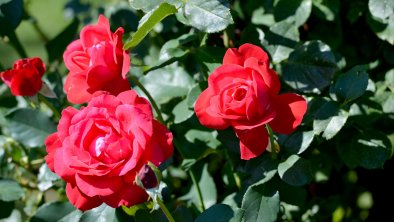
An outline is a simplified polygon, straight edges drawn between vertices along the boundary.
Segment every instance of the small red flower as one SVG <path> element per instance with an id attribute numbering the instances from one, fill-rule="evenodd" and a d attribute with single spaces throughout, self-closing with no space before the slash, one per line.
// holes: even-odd
<path id="1" fill-rule="evenodd" d="M 269 60 L 267 54 L 260 48 L 251 44 L 244 44 L 238 49 L 228 49 L 223 59 L 223 64 L 214 71 L 208 78 L 208 88 L 204 90 L 197 100 L 195 107 L 196 114 L 201 124 L 207 127 L 215 129 L 224 129 L 231 126 L 240 140 L 240 147 L 241 159 L 247 160 L 260 155 L 266 148 L 268 144 L 269 138 L 265 125 L 267 124 L 276 132 L 284 134 L 290 134 L 301 122 L 306 111 L 307 105 L 305 100 L 302 96 L 292 93 L 279 94 L 280 86 L 280 82 L 276 72 L 269 67 Z"/>
<path id="2" fill-rule="evenodd" d="M 31 58 L 20 59 L 15 62 L 13 66 L 13 69 L 5 71 L 0 73 L 2 79 L 6 85 L 10 87 L 12 94 L 16 96 L 32 96 L 38 93 L 42 86 L 42 79 L 41 79 L 44 74 L 46 70 L 45 64 L 43 62 L 40 58 L 35 57 Z"/>
<path id="3" fill-rule="evenodd" d="M 80 39 L 74 41 L 68 46 L 63 55 L 64 62 L 69 71 L 68 75 L 65 82 L 64 89 L 67 95 L 67 99 L 71 102 L 77 104 L 88 102 L 92 97 L 95 92 L 104 91 L 116 96 L 120 93 L 130 89 L 130 85 L 126 77 L 130 64 L 130 58 L 127 51 L 123 50 L 122 36 L 124 32 L 123 28 L 118 28 L 115 33 L 111 32 L 109 22 L 104 16 L 100 15 L 97 24 L 85 26 L 81 31 L 80 35 Z"/>

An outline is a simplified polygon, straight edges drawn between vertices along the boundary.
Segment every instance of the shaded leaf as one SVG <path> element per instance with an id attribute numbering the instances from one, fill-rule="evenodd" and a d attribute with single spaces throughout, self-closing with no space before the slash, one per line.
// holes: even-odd
<path id="1" fill-rule="evenodd" d="M 15 110 L 6 116 L 8 124 L 8 128 L 11 134 L 11 136 L 26 146 L 31 147 L 36 147 L 43 146 L 45 138 L 50 134 L 56 131 L 56 127 L 54 123 L 50 120 L 48 116 L 37 110 L 26 108 L 22 108 Z"/>
<path id="2" fill-rule="evenodd" d="M 20 185 L 15 181 L 6 179 L 2 179 L 4 180 L 0 180 L 0 201 L 14 201 L 19 199 L 23 197 L 24 195 L 24 191 Z"/>
<path id="3" fill-rule="evenodd" d="M 159 57 L 159 61 L 162 62 L 172 59 L 176 58 L 180 58 L 188 53 L 188 49 L 183 49 L 181 46 L 195 39 L 196 35 L 191 33 L 189 34 L 185 34 L 175 39 L 170 40 L 163 45 L 160 51 Z"/>
<path id="4" fill-rule="evenodd" d="M 393 146 L 387 136 L 378 131 L 370 130 L 351 138 L 351 141 L 347 143 L 345 142 L 343 146 L 336 146 L 339 155 L 343 161 L 346 165 L 352 168 L 359 166 L 370 169 L 382 168 L 385 162 L 391 157 L 393 150 Z"/>
<path id="5" fill-rule="evenodd" d="M 301 186 L 307 184 L 312 178 L 310 166 L 310 163 L 306 160 L 296 155 L 292 155 L 288 158 L 287 158 L 285 162 L 280 163 L 278 167 L 278 171 L 279 175 L 283 181 L 290 185 L 295 186 Z"/>
<path id="6" fill-rule="evenodd" d="M 305 132 L 299 131 L 297 131 L 292 134 L 287 136 L 288 135 L 280 135 L 279 138 L 281 142 L 283 140 L 282 144 L 285 148 L 284 152 L 288 152 L 294 154 L 300 154 L 302 153 L 309 147 L 313 140 L 314 136 L 314 132 L 312 131 L 303 131 Z"/>
<path id="7" fill-rule="evenodd" d="M 263 185 L 251 186 L 249 187 L 244 196 L 242 202 L 242 209 L 244 210 L 243 221 L 253 221 L 257 222 L 262 221 L 267 222 L 271 222 L 277 221 L 277 217 L 279 212 L 280 206 L 280 202 L 279 195 L 278 191 L 274 190 L 266 184 L 261 184 Z"/>
<path id="8" fill-rule="evenodd" d="M 339 96 L 347 101 L 350 101 L 355 99 L 363 95 L 368 85 L 368 74 L 365 70 L 365 67 L 361 66 L 356 66 L 344 74 L 341 75 L 337 80 L 335 84 L 332 89 L 332 93 L 333 92 Z"/>
<path id="9" fill-rule="evenodd" d="M 323 104 L 318 110 L 315 114 L 315 118 L 313 122 L 313 132 L 317 135 L 323 132 L 323 137 L 328 140 L 335 136 L 341 129 L 345 124 L 347 120 L 348 116 L 348 112 L 345 111 L 339 108 L 339 105 L 334 102 L 330 101 Z"/>
<path id="10" fill-rule="evenodd" d="M 274 16 L 276 21 L 281 21 L 290 18 L 292 19 L 297 27 L 305 23 L 309 17 L 311 13 L 312 7 L 312 0 L 280 0 L 276 3 L 275 7 Z"/>
<path id="11" fill-rule="evenodd" d="M 336 60 L 328 45 L 325 44 L 319 41 L 310 41 L 296 48 L 295 51 L 290 54 L 288 61 L 283 64 L 283 77 L 286 83 L 290 85 L 293 88 L 306 93 L 320 93 L 324 88 L 328 86 L 336 70 Z"/>
<path id="12" fill-rule="evenodd" d="M 101 222 L 114 221 L 116 217 L 115 214 L 115 208 L 113 208 L 105 204 L 100 205 L 100 206 L 85 212 L 83 214 L 79 221 L 82 222 Z"/>
<path id="13" fill-rule="evenodd" d="M 203 212 L 200 216 L 196 218 L 195 222 L 227 222 L 231 220 L 235 215 L 235 213 L 232 208 L 227 205 L 223 204 L 217 204 L 212 206 Z"/>
<path id="14" fill-rule="evenodd" d="M 13 32 L 19 24 L 22 18 L 23 10 L 23 1 L 21 0 L 0 0 L 0 36 L 8 35 L 9 34 Z"/>
<path id="15" fill-rule="evenodd" d="M 368 6 L 369 10 L 374 17 L 383 21 L 388 19 L 388 18 L 394 14 L 394 1 L 388 0 L 369 0 L 368 2 Z"/>
<path id="16" fill-rule="evenodd" d="M 172 112 L 175 118 L 174 119 L 174 123 L 177 124 L 185 121 L 192 117 L 194 113 L 194 110 L 189 108 L 187 104 L 187 100 L 183 100 L 175 106 Z"/>
<path id="17" fill-rule="evenodd" d="M 38 208 L 36 214 L 32 217 L 30 221 L 33 222 L 50 222 L 57 221 L 61 220 L 69 215 L 74 213 L 75 209 L 69 202 L 54 202 L 50 203 L 46 203 Z"/>

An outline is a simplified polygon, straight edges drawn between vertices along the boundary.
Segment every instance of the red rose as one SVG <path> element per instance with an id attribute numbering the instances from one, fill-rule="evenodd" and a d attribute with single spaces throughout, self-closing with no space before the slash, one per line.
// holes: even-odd
<path id="1" fill-rule="evenodd" d="M 80 34 L 80 39 L 76 40 L 69 45 L 63 55 L 64 60 L 66 67 L 70 70 L 65 82 L 64 89 L 70 102 L 77 104 L 83 103 L 89 101 L 95 91 L 105 91 L 117 96 L 120 92 L 126 91 L 130 89 L 130 85 L 126 77 L 130 64 L 130 59 L 128 53 L 123 49 L 122 36 L 124 32 L 123 28 L 118 28 L 115 33 L 111 32 L 108 20 L 104 16 L 100 15 L 97 25 L 89 25 L 83 28 Z"/>
<path id="2" fill-rule="evenodd" d="M 146 163 L 151 162 L 157 166 L 170 157 L 173 151 L 172 140 L 172 135 L 164 126 L 154 119 L 150 104 L 146 99 L 140 97 L 133 91 L 129 90 L 121 93 L 117 96 L 103 94 L 92 98 L 87 107 L 83 107 L 79 110 L 69 107 L 64 110 L 58 126 L 58 132 L 50 135 L 45 142 L 47 150 L 46 162 L 50 169 L 63 178 L 66 182 L 66 193 L 71 203 L 76 207 L 82 210 L 87 210 L 98 206 L 104 202 L 110 206 L 117 207 L 122 205 L 131 206 L 146 201 L 149 195 L 134 182 L 137 174 Z"/>
<path id="3" fill-rule="evenodd" d="M 267 54 L 260 48 L 251 44 L 244 44 L 238 49 L 228 49 L 223 60 L 223 64 L 214 71 L 208 78 L 208 88 L 202 92 L 195 105 L 195 112 L 201 124 L 214 129 L 223 129 L 232 126 L 237 136 L 240 140 L 240 148 L 241 158 L 247 160 L 255 157 L 261 154 L 266 148 L 269 141 L 269 137 L 265 125 L 267 124 L 276 132 L 284 134 L 290 134 L 301 122 L 306 111 L 307 105 L 305 99 L 297 94 L 287 93 L 278 95 L 280 88 L 280 83 L 277 74 L 273 70 L 269 68 L 269 62 Z"/>
<path id="4" fill-rule="evenodd" d="M 34 57 L 36 58 L 32 58 L 20 59 L 15 62 L 13 66 L 13 69 L 5 71 L 0 73 L 2 79 L 6 85 L 10 87 L 12 94 L 16 96 L 32 96 L 38 93 L 42 86 L 42 77 L 46 70 L 45 64 L 43 62 L 40 58 Z"/>

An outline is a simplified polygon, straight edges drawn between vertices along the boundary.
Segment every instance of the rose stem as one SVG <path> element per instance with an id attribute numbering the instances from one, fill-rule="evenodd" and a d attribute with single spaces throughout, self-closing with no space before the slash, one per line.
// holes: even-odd
<path id="1" fill-rule="evenodd" d="M 270 145 L 271 149 L 271 155 L 273 159 L 276 159 L 277 157 L 276 153 L 277 155 L 277 153 L 275 149 L 275 143 L 273 135 L 273 132 L 271 128 L 268 124 L 266 124 L 266 128 L 268 132 L 269 136 Z"/>
<path id="2" fill-rule="evenodd" d="M 161 112 L 152 96 L 150 94 L 146 89 L 139 81 L 138 79 L 133 76 L 130 76 L 130 80 L 137 86 L 141 89 L 148 98 L 151 103 L 153 108 L 156 112 L 157 114 L 157 118 L 160 122 L 164 124 L 164 120 L 162 116 Z"/>
<path id="3" fill-rule="evenodd" d="M 202 211 L 205 211 L 205 208 L 203 198 L 199 184 L 197 182 L 193 172 L 192 169 L 188 169 L 190 170 L 188 171 L 193 183 L 195 186 L 198 194 L 200 205 L 202 209 Z"/>
<path id="4" fill-rule="evenodd" d="M 59 120 L 61 118 L 61 114 L 59 112 L 53 105 L 53 104 L 48 101 L 45 97 L 46 96 L 43 96 L 39 94 L 38 95 L 39 101 L 43 102 L 44 104 L 48 106 L 53 113 L 55 117 Z"/>
<path id="5" fill-rule="evenodd" d="M 163 212 L 167 218 L 169 222 L 175 222 L 175 221 L 171 214 L 160 198 L 157 195 L 156 197 L 156 201 L 159 205 Z"/>
<path id="6" fill-rule="evenodd" d="M 24 49 L 22 45 L 19 40 L 14 31 L 12 32 L 8 35 L 8 39 L 9 38 L 11 44 L 22 58 L 26 58 L 28 57 L 25 50 Z"/>

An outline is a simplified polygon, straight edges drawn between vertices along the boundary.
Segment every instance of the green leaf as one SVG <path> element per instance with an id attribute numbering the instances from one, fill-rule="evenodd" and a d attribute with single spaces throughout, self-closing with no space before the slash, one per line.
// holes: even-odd
<path id="1" fill-rule="evenodd" d="M 204 32 L 211 33 L 218 32 L 224 30 L 228 25 L 233 24 L 233 20 L 230 11 L 229 5 L 227 0 L 187 0 L 184 6 L 181 10 L 185 19 L 188 24 Z"/>
<path id="2" fill-rule="evenodd" d="M 338 103 L 330 101 L 325 103 L 317 110 L 315 114 L 315 118 L 313 122 L 313 132 L 317 135 L 323 132 L 323 137 L 328 140 L 334 137 L 341 129 L 345 124 L 347 120 L 348 116 L 348 112 L 344 111 L 345 110 L 340 109 Z"/>
<path id="3" fill-rule="evenodd" d="M 278 172 L 281 179 L 288 184 L 294 186 L 301 186 L 307 184 L 312 178 L 311 170 L 309 161 L 306 160 L 302 158 L 297 155 L 291 155 L 290 157 L 286 159 L 286 161 L 279 164 L 278 168 Z"/>
<path id="4" fill-rule="evenodd" d="M 174 116 L 174 123 L 177 124 L 178 124 L 187 120 L 194 115 L 194 110 L 189 108 L 187 104 L 187 99 L 183 100 L 175 106 L 172 112 L 172 113 Z"/>
<path id="5" fill-rule="evenodd" d="M 298 131 L 288 136 L 284 135 L 282 135 L 279 137 L 282 141 L 283 140 L 282 144 L 285 148 L 284 152 L 288 152 L 292 154 L 300 154 L 302 153 L 309 147 L 313 140 L 314 136 L 314 132 L 312 131 Z"/>
<path id="6" fill-rule="evenodd" d="M 384 21 L 386 20 L 394 14 L 394 1 L 390 0 L 369 0 L 368 2 L 368 6 L 369 10 L 374 17 L 379 20 Z"/>
<path id="7" fill-rule="evenodd" d="M 288 58 L 290 54 L 294 49 L 293 49 L 296 45 L 299 40 L 299 33 L 297 28 L 291 20 L 283 20 L 283 21 L 276 23 L 270 27 L 269 31 L 266 36 L 262 43 L 266 47 L 268 51 L 271 56 L 273 63 L 278 63 Z"/>
<path id="8" fill-rule="evenodd" d="M 243 221 L 250 221 L 261 222 L 259 221 L 267 222 L 271 222 L 277 221 L 277 217 L 280 209 L 280 205 L 279 192 L 273 189 L 266 184 L 261 184 L 263 185 L 250 186 L 247 190 L 243 198 L 242 203 L 242 209 L 244 210 Z"/>
<path id="9" fill-rule="evenodd" d="M 11 201 L 1 201 L 0 199 L 0 219 L 7 218 L 9 218 L 11 215 L 14 209 L 15 205 L 15 203 Z M 7 221 L 6 219 L 5 222 Z M 11 219 L 10 222 L 12 221 Z M 2 219 L 1 221 L 3 221 Z"/>
<path id="10" fill-rule="evenodd" d="M 199 61 L 200 62 L 204 65 L 209 76 L 217 67 L 219 67 L 222 63 L 223 57 L 225 53 L 225 49 L 220 47 L 199 47 L 196 51 L 196 56 Z"/>
<path id="11" fill-rule="evenodd" d="M 173 98 L 186 96 L 191 88 L 194 84 L 194 81 L 183 68 L 173 65 L 166 67 L 149 72 L 149 73 L 141 78 L 140 81 L 148 91 L 158 104 L 162 104 L 167 102 Z M 141 92 L 140 95 L 144 95 Z"/>
<path id="12" fill-rule="evenodd" d="M 57 221 L 61 220 L 66 217 L 70 214 L 74 214 L 75 208 L 68 202 L 53 202 L 51 203 L 46 203 L 38 208 L 38 209 L 35 215 L 31 218 L 30 222 L 50 222 Z"/>
<path id="13" fill-rule="evenodd" d="M 283 77 L 286 83 L 290 85 L 293 88 L 301 91 L 305 93 L 310 93 L 312 92 L 320 94 L 323 89 L 328 86 L 336 70 L 336 60 L 328 45 L 325 44 L 319 41 L 310 41 L 296 48 L 295 51 L 290 54 L 288 61 L 283 64 Z"/>
<path id="14" fill-rule="evenodd" d="M 100 205 L 100 206 L 88 211 L 84 212 L 82 216 L 79 221 L 80 222 L 101 222 L 114 221 L 116 217 L 115 212 L 115 208 L 113 208 L 105 204 Z"/>
<path id="15" fill-rule="evenodd" d="M 355 99 L 363 95 L 368 85 L 368 74 L 365 70 L 365 66 L 356 66 L 344 74 L 340 75 L 332 89 L 332 92 L 339 96 L 347 101 L 350 101 Z"/>
<path id="16" fill-rule="evenodd" d="M 160 6 L 153 11 L 145 15 L 145 16 L 149 16 L 145 18 L 140 19 L 145 21 L 139 26 L 137 30 L 133 35 L 130 41 L 126 42 L 124 46 L 126 50 L 131 48 L 137 46 L 153 28 L 153 27 L 161 21 L 166 17 L 177 12 L 177 10 L 174 6 L 167 3 L 161 3 Z"/>
<path id="17" fill-rule="evenodd" d="M 61 179 L 59 177 L 59 176 L 51 171 L 48 167 L 46 163 L 45 163 L 40 167 L 38 177 L 38 187 L 40 191 L 44 191 L 48 189 L 53 186 L 54 181 Z"/>
<path id="18" fill-rule="evenodd" d="M 391 16 L 390 16 L 386 22 L 387 23 L 380 23 L 382 22 L 376 20 L 370 16 L 367 16 L 367 21 L 369 25 L 371 28 L 379 38 L 388 42 L 392 45 L 394 45 L 394 15 L 393 15 Z"/>
<path id="19" fill-rule="evenodd" d="M 393 150 L 393 146 L 387 136 L 380 132 L 375 130 L 370 130 L 357 135 L 351 138 L 350 142 L 346 143 L 340 146 L 336 146 L 339 155 L 343 161 L 346 165 L 352 168 L 359 166 L 369 169 L 383 168 L 384 163 L 391 157 Z"/>
<path id="20" fill-rule="evenodd" d="M 235 213 L 232 208 L 227 205 L 223 204 L 217 204 L 212 206 L 203 212 L 200 216 L 196 218 L 195 222 L 227 222 L 231 220 L 235 215 Z"/>
<path id="21" fill-rule="evenodd" d="M 20 185 L 16 182 L 12 180 L 5 179 L 1 179 L 3 180 L 0 180 L 0 200 L 3 201 L 14 201 L 19 199 L 23 197 L 24 195 L 24 191 Z"/>
<path id="22" fill-rule="evenodd" d="M 19 24 L 22 18 L 23 12 L 23 1 L 21 0 L 0 0 L 0 36 L 8 35 L 9 34 L 13 32 Z"/>
<path id="23" fill-rule="evenodd" d="M 187 49 L 183 49 L 182 46 L 187 43 L 194 40 L 197 36 L 192 33 L 188 33 L 190 34 L 185 34 L 175 39 L 170 40 L 163 45 L 160 51 L 159 57 L 159 61 L 163 62 L 174 58 L 179 58 L 187 54 L 188 50 Z"/>
<path id="24" fill-rule="evenodd" d="M 44 145 L 44 141 L 48 135 L 56 131 L 56 127 L 54 123 L 50 120 L 48 116 L 37 110 L 26 108 L 20 108 L 22 109 L 17 109 L 10 113 L 6 117 L 8 123 L 8 127 L 7 127 L 11 134 L 11 136 L 23 144 L 28 147 L 38 147 Z"/>
<path id="25" fill-rule="evenodd" d="M 329 21 L 334 21 L 336 17 L 337 17 L 339 12 L 340 4 L 339 0 L 313 0 L 313 10 L 316 14 L 319 17 Z"/>
<path id="26" fill-rule="evenodd" d="M 48 58 L 50 63 L 56 60 L 64 58 L 62 56 L 66 48 L 71 42 L 75 37 L 75 33 L 76 35 L 79 25 L 79 21 L 78 19 L 74 19 L 65 29 L 54 38 L 45 44 L 46 49 L 48 53 Z"/>
<path id="27" fill-rule="evenodd" d="M 190 129 L 185 135 L 186 139 L 190 142 L 193 143 L 200 142 L 205 144 L 209 147 L 215 149 L 221 144 L 216 138 L 217 134 L 217 131 L 203 131 L 194 129 Z"/>
<path id="28" fill-rule="evenodd" d="M 201 82 L 199 83 L 194 85 L 190 90 L 187 95 L 186 101 L 187 99 L 187 106 L 190 108 L 194 108 L 195 103 L 201 93 L 203 88 L 206 88 L 206 82 Z"/>
<path id="29" fill-rule="evenodd" d="M 196 171 L 197 167 L 193 167 L 192 169 L 195 175 L 196 179 L 201 191 L 202 197 L 204 204 L 205 207 L 208 208 L 215 204 L 217 201 L 217 190 L 213 179 L 211 175 L 209 174 L 208 170 L 208 166 L 206 163 L 202 168 L 201 174 L 197 175 Z M 200 206 L 197 190 L 196 186 L 193 184 L 190 189 L 189 193 L 188 193 L 180 198 L 182 200 L 188 200 L 188 201 L 193 203 L 197 206 Z"/>
<path id="30" fill-rule="evenodd" d="M 156 8 L 157 8 L 157 6 L 165 2 L 169 4 L 173 5 L 177 8 L 184 4 L 182 0 L 129 0 L 130 6 L 135 9 L 140 10 L 141 10 L 145 13 L 146 13 Z"/>
<path id="31" fill-rule="evenodd" d="M 276 21 L 281 21 L 290 18 L 292 19 L 297 27 L 302 25 L 306 22 L 309 17 L 311 13 L 312 7 L 312 0 L 280 0 L 276 3 L 275 7 L 274 16 Z"/>
<path id="32" fill-rule="evenodd" d="M 179 206 L 178 206 L 172 214 L 176 222 L 184 222 L 193 221 L 193 215 L 191 210 L 181 205 Z"/>

